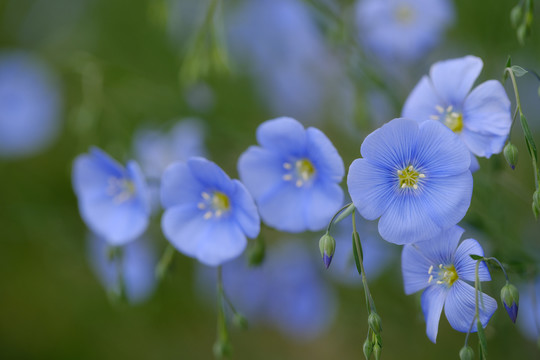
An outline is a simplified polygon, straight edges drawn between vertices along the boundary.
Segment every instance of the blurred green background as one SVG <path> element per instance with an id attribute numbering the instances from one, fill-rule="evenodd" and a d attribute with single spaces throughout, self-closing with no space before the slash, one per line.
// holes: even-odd
<path id="1" fill-rule="evenodd" d="M 64 97 L 62 134 L 50 148 L 28 159 L 0 161 L 0 359 L 211 359 L 215 332 L 215 311 L 202 303 L 194 288 L 194 261 L 177 253 L 170 271 L 148 302 L 135 306 L 112 303 L 88 264 L 85 241 L 87 230 L 80 218 L 70 179 L 73 158 L 95 144 L 123 162 L 130 158 L 134 131 L 143 124 L 165 125 L 175 118 L 194 116 L 205 120 L 208 130 L 206 142 L 211 158 L 235 178 L 237 157 L 255 141 L 255 128 L 274 115 L 254 90 L 255 82 L 231 62 L 231 72 L 212 72 L 200 80 L 211 90 L 212 106 L 199 106 L 188 99 L 194 88 L 181 83 L 179 76 L 189 39 L 197 31 L 196 27 L 176 38 L 170 32 L 171 4 L 164 0 L 10 0 L 0 0 L 0 51 L 27 50 L 42 58 L 59 74 Z M 475 174 L 475 187 L 471 208 L 465 220 L 469 228 L 474 227 L 489 252 L 512 265 L 510 277 L 525 281 L 536 269 L 533 254 L 540 255 L 540 226 L 529 209 L 534 186 L 531 166 L 520 129 L 516 127 L 511 138 L 521 151 L 517 170 L 511 171 L 500 154 L 480 162 L 481 170 Z M 540 70 L 540 44 L 538 20 L 524 47 L 519 45 L 508 16 L 516 1 L 455 1 L 456 14 L 454 24 L 430 57 L 409 67 L 413 83 L 393 85 L 392 77 L 384 79 L 384 87 L 399 104 L 389 112 L 396 117 L 408 92 L 433 61 L 472 54 L 482 57 L 485 66 L 479 80 L 500 79 L 509 53 L 515 63 Z M 271 329 L 254 327 L 245 332 L 231 328 L 235 359 L 360 359 L 367 326 L 362 288 L 337 287 L 340 300 L 335 321 L 323 335 L 311 341 L 296 341 Z M 427 339 L 418 296 L 407 296 L 403 293 L 399 259 L 372 283 L 372 292 L 383 320 L 383 359 L 456 359 L 465 335 L 452 330 L 443 316 L 436 346 Z M 329 116 L 316 125 L 330 136 L 347 165 L 359 155 L 358 149 L 365 135 L 378 126 L 370 121 L 370 113 L 380 111 L 365 100 L 371 82 L 356 82 L 356 111 L 348 129 Z M 490 359 L 539 359 L 540 353 L 535 343 L 524 339 L 500 306 L 486 330 Z M 540 104 L 534 79 L 520 79 L 524 109 L 539 142 Z M 493 282 L 483 288 L 496 299 L 504 278 L 495 269 Z M 159 215 L 151 226 L 161 252 L 166 241 L 159 232 Z M 304 234 L 303 238 L 316 248 L 320 233 Z M 322 27 L 333 21 L 314 8 Z M 222 11 L 240 2 L 223 0 Z M 351 1 L 339 1 L 338 8 L 347 9 Z M 280 237 L 278 232 L 267 232 L 266 237 Z M 509 98 L 514 96 L 507 82 Z M 476 349 L 476 337 L 472 335 L 472 344 Z"/>

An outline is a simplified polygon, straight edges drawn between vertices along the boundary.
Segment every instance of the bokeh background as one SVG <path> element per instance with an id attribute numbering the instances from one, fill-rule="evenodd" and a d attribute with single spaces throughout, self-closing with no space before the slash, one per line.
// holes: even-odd
<path id="1" fill-rule="evenodd" d="M 184 140 L 200 136 L 204 153 L 235 178 L 237 157 L 255 141 L 255 130 L 262 121 L 286 115 L 322 129 L 335 144 L 347 167 L 359 154 L 360 145 L 367 133 L 400 114 L 401 106 L 411 89 L 434 61 L 473 54 L 485 60 L 479 80 L 500 79 L 509 54 L 515 64 L 540 71 L 539 11 L 525 45 L 519 45 L 509 14 L 518 1 L 446 1 L 436 9 L 429 1 L 417 18 L 401 13 L 405 21 L 433 20 L 418 32 L 432 34 L 421 47 L 395 36 L 405 47 L 397 52 L 376 48 L 382 38 L 366 39 L 371 28 L 388 20 L 359 17 L 355 2 L 347 0 L 219 0 L 210 26 L 204 22 L 210 0 L 1 0 L 0 5 L 0 65 L 7 58 L 16 63 L 0 69 L 0 90 L 19 86 L 37 100 L 33 114 L 36 120 L 8 137 L 9 125 L 1 129 L 0 140 L 23 148 L 17 153 L 2 150 L 0 157 L 0 359 L 211 359 L 216 329 L 213 269 L 204 269 L 193 260 L 177 253 L 167 274 L 158 285 L 148 275 L 167 245 L 159 226 L 159 209 L 146 235 L 149 258 L 134 257 L 136 266 L 147 266 L 133 276 L 146 286 L 129 302 L 115 300 L 106 284 L 103 266 L 93 257 L 94 241 L 79 216 L 70 178 L 73 159 L 95 144 L 120 161 L 141 157 L 136 138 L 145 128 L 166 132 L 182 119 L 196 119 L 200 132 L 187 134 Z M 350 224 L 343 229 L 342 259 L 325 272 L 318 254 L 319 232 L 291 236 L 269 229 L 262 230 L 268 253 L 265 273 L 253 275 L 242 257 L 225 272 L 225 286 L 252 324 L 247 332 L 230 326 L 234 359 L 360 359 L 367 326 L 364 295 L 346 265 Z M 540 260 L 540 226 L 530 211 L 534 181 L 521 130 L 516 125 L 511 138 L 521 151 L 518 167 L 513 172 L 500 154 L 480 161 L 481 169 L 475 174 L 472 206 L 461 225 L 491 253 L 509 265 L 511 280 L 520 285 L 534 280 Z M 465 335 L 452 330 L 443 315 L 436 346 L 427 339 L 418 295 L 404 295 L 400 270 L 399 247 L 380 243 L 369 223 L 358 222 L 374 258 L 368 280 L 383 323 L 383 359 L 456 359 Z M 486 331 L 490 359 L 540 359 L 534 336 L 512 324 L 500 304 Z M 518 80 L 523 107 L 536 138 L 540 142 L 540 82 L 529 75 Z M 496 298 L 505 278 L 494 269 L 492 282 L 483 289 Z M 0 117 L 7 119 L 17 98 L 0 97 Z M 26 62 L 37 75 L 29 75 L 17 66 Z M 15 113 L 11 125 L 24 124 Z M 509 97 L 514 98 L 509 81 L 506 86 Z M 262 296 L 269 304 L 260 307 Z"/>

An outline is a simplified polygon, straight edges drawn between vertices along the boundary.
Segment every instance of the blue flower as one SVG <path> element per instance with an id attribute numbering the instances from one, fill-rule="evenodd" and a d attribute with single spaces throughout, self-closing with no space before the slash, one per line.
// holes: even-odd
<path id="1" fill-rule="evenodd" d="M 469 152 L 457 136 L 439 122 L 427 122 L 421 123 L 408 119 L 394 119 L 366 137 L 361 147 L 362 158 L 354 161 L 350 167 L 347 182 L 350 195 L 359 213 L 368 220 L 380 219 L 378 226 L 383 240 L 398 244 L 405 244 L 432 238 L 442 231 L 458 223 L 464 217 L 469 207 L 473 188 L 472 176 L 469 168 L 471 156 Z"/>
<path id="2" fill-rule="evenodd" d="M 540 336 L 540 277 L 537 277 L 529 283 L 519 286 L 520 299 L 519 312 L 517 316 L 517 324 L 522 334 L 530 340 L 535 342 L 539 340 Z"/>
<path id="3" fill-rule="evenodd" d="M 87 244 L 89 260 L 94 271 L 105 288 L 109 291 L 120 294 L 120 277 L 117 271 L 120 269 L 126 297 L 129 302 L 134 303 L 139 303 L 144 301 L 152 294 L 156 287 L 155 267 L 157 263 L 157 258 L 154 249 L 149 241 L 144 236 L 133 241 L 123 247 L 121 259 L 113 258 L 109 256 L 110 247 L 107 241 L 94 234 L 89 234 Z"/>
<path id="4" fill-rule="evenodd" d="M 129 161 L 125 168 L 100 149 L 93 147 L 89 153 L 78 156 L 74 163 L 72 177 L 73 187 L 78 199 L 80 214 L 87 226 L 95 233 L 104 238 L 112 245 L 122 245 L 140 236 L 148 226 L 150 211 L 149 198 L 144 177 L 138 165 L 133 161 Z"/>
<path id="5" fill-rule="evenodd" d="M 310 340 L 319 335 L 330 326 L 335 317 L 335 294 L 333 290 L 324 280 L 320 270 L 318 254 L 313 253 L 295 241 L 286 241 L 276 246 L 268 247 L 265 260 L 261 266 L 254 268 L 248 267 L 244 259 L 238 259 L 223 265 L 223 277 L 224 289 L 236 309 L 246 316 L 250 324 L 259 325 L 265 325 L 275 328 L 284 334 L 298 340 Z M 209 290 L 215 290 L 215 271 L 209 272 L 214 269 L 200 267 L 198 274 L 199 285 L 205 298 L 215 298 Z"/>
<path id="6" fill-rule="evenodd" d="M 446 0 L 362 0 L 357 3 L 356 10 L 356 19 L 360 40 L 367 48 L 380 58 L 388 62 L 399 61 L 413 61 L 418 59 L 438 43 L 443 32 L 449 26 L 453 19 L 453 9 L 451 3 Z"/>
<path id="7" fill-rule="evenodd" d="M 40 60 L 22 52 L 12 52 L 0 54 L 0 157 L 13 158 L 29 156 L 37 153 L 49 146 L 56 138 L 60 130 L 61 124 L 61 108 L 62 104 L 59 83 L 50 70 Z"/>
<path id="8" fill-rule="evenodd" d="M 458 246 L 459 241 L 464 231 L 460 226 L 454 226 L 440 235 L 435 239 L 407 245 L 403 248 L 402 257 L 402 269 L 404 281 L 405 293 L 409 295 L 424 289 L 421 300 L 422 308 L 426 322 L 426 332 L 429 339 L 435 343 L 437 335 L 439 322 L 443 307 L 447 318 L 453 329 L 462 332 L 468 332 L 475 315 L 475 289 L 465 281 L 475 281 L 475 270 L 476 262 L 469 255 L 484 255 L 481 245 L 474 239 L 465 240 Z M 481 324 L 485 327 L 498 306 L 496 300 L 483 293 L 479 293 L 479 313 Z M 487 266 L 482 262 L 479 268 L 479 281 L 491 281 Z M 476 327 L 472 326 L 472 332 L 476 332 Z"/>
<path id="9" fill-rule="evenodd" d="M 311 127 L 306 129 L 296 120 L 284 117 L 264 122 L 257 130 L 257 140 L 261 146 L 253 146 L 241 155 L 238 164 L 240 177 L 257 202 L 262 219 L 268 225 L 282 231 L 293 232 L 301 232 L 306 230 L 317 231 L 324 227 L 343 202 L 343 192 L 339 185 L 344 174 L 344 165 L 337 151 L 328 138 L 319 130 Z"/>
<path id="10" fill-rule="evenodd" d="M 214 163 L 202 158 L 191 158 L 185 163 L 175 163 L 168 168 L 163 175 L 161 187 L 161 201 L 165 210 L 162 220 L 162 228 L 166 238 L 181 252 L 197 259 L 204 264 L 214 266 L 219 265 L 240 255 L 243 251 L 247 243 L 246 237 L 255 238 L 260 230 L 260 219 L 254 201 L 244 185 L 237 180 L 231 180 L 224 171 Z"/>
<path id="11" fill-rule="evenodd" d="M 405 103 L 402 113 L 404 117 L 412 118 L 420 121 L 435 120 L 443 123 L 457 134 L 471 152 L 476 156 L 489 158 L 493 154 L 500 153 L 509 134 L 512 121 L 511 116 L 511 104 L 501 83 L 495 80 L 489 80 L 479 85 L 471 91 L 473 84 L 482 70 L 483 64 L 481 59 L 473 56 L 464 57 L 437 62 L 431 67 L 429 76 L 424 76 L 412 91 Z"/>

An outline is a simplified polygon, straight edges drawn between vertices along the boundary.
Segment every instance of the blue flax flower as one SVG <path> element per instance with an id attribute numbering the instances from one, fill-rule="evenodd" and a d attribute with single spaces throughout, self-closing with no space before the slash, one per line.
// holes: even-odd
<path id="1" fill-rule="evenodd" d="M 29 156 L 37 153 L 49 146 L 59 133 L 61 126 L 61 108 L 62 104 L 59 83 L 50 70 L 39 60 L 23 52 L 14 52 L 0 54 L 0 158 L 15 158 Z"/>
<path id="2" fill-rule="evenodd" d="M 402 269 L 404 281 L 405 293 L 409 295 L 424 289 L 421 300 L 422 308 L 426 322 L 426 332 L 429 339 L 435 343 L 438 331 L 438 326 L 443 307 L 447 318 L 453 329 L 462 332 L 468 332 L 475 315 L 475 288 L 465 281 L 474 282 L 476 261 L 471 258 L 471 254 L 483 256 L 484 252 L 480 244 L 474 239 L 466 239 L 458 246 L 459 241 L 464 231 L 457 225 L 441 233 L 436 239 L 407 245 L 403 248 L 402 257 Z M 498 306 L 496 300 L 483 293 L 479 293 L 479 313 L 481 324 L 485 327 Z M 482 262 L 479 268 L 479 281 L 491 281 L 487 266 Z M 476 331 L 476 326 L 472 326 L 472 332 Z"/>
<path id="3" fill-rule="evenodd" d="M 407 244 L 432 238 L 442 231 L 458 223 L 464 216 L 470 205 L 473 183 L 469 168 L 471 159 L 470 153 L 459 139 L 448 128 L 437 122 L 427 122 L 421 123 L 408 119 L 394 119 L 366 137 L 361 147 L 362 158 L 354 161 L 350 167 L 347 181 L 350 195 L 359 213 L 368 220 L 374 220 L 380 217 L 378 228 L 383 239 L 396 244 Z"/>
<path id="4" fill-rule="evenodd" d="M 517 317 L 517 323 L 522 334 L 530 340 L 536 342 L 540 337 L 540 277 L 538 277 L 529 283 L 519 286 L 519 294 L 520 305 Z"/>
<path id="5" fill-rule="evenodd" d="M 100 149 L 93 147 L 89 153 L 78 156 L 74 163 L 72 177 L 73 187 L 78 199 L 79 208 L 82 219 L 93 232 L 102 237 L 112 245 L 122 245 L 140 236 L 148 226 L 150 211 L 149 198 L 144 177 L 138 165 L 133 161 L 129 161 L 125 168 Z"/>
<path id="6" fill-rule="evenodd" d="M 214 163 L 202 158 L 191 158 L 185 163 L 175 163 L 168 168 L 163 175 L 161 187 L 161 201 L 165 210 L 162 220 L 162 228 L 166 238 L 181 252 L 197 259 L 204 264 L 214 266 L 219 265 L 240 255 L 243 251 L 247 243 L 246 237 L 255 238 L 260 230 L 260 219 L 253 199 L 242 183 L 237 180 L 231 180 L 224 171 Z"/>
<path id="7" fill-rule="evenodd" d="M 418 59 L 438 43 L 443 32 L 453 20 L 453 9 L 450 1 L 444 0 L 362 0 L 357 3 L 356 10 L 356 21 L 358 26 L 360 41 L 371 51 L 380 58 L 389 62 L 400 61 L 413 61 Z"/>
<path id="8" fill-rule="evenodd" d="M 493 154 L 500 153 L 509 134 L 511 123 L 511 104 L 501 83 L 495 80 L 489 80 L 479 85 L 471 91 L 473 85 L 482 70 L 483 64 L 480 58 L 472 56 L 441 61 L 432 65 L 429 76 L 424 76 L 412 91 L 405 103 L 402 116 L 422 121 L 433 120 L 440 121 L 456 133 L 474 155 L 488 158 Z M 473 167 L 477 169 L 475 157 L 473 158 Z"/>
<path id="9" fill-rule="evenodd" d="M 316 231 L 322 229 L 342 204 L 343 192 L 339 185 L 344 174 L 343 162 L 337 151 L 330 141 L 320 130 L 311 127 L 306 129 L 297 121 L 291 118 L 282 117 L 264 122 L 257 130 L 257 140 L 261 146 L 252 146 L 239 158 L 238 167 L 240 177 L 257 202 L 263 221 L 268 225 L 282 231 L 299 232 L 307 230 Z"/>
<path id="10" fill-rule="evenodd" d="M 120 259 L 116 258 L 111 258 L 109 254 L 110 248 L 105 240 L 93 234 L 88 235 L 88 255 L 91 266 L 102 284 L 107 290 L 120 295 L 120 281 L 122 279 L 126 298 L 132 304 L 143 302 L 151 296 L 156 287 L 155 267 L 157 263 L 157 258 L 154 249 L 148 239 L 143 236 L 125 245 L 122 249 L 122 255 Z M 117 272 L 121 270 L 121 275 Z"/>

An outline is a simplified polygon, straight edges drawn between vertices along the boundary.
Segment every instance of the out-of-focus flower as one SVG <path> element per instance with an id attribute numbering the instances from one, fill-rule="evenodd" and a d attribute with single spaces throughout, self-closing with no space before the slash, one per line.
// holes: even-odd
<path id="1" fill-rule="evenodd" d="M 301 0 L 259 0 L 246 1 L 231 13 L 226 19 L 230 29 L 229 41 L 232 57 L 256 79 L 256 84 L 263 100 L 267 103 L 274 115 L 288 114 L 304 123 L 316 123 L 327 117 L 350 120 L 354 111 L 354 86 L 343 71 L 343 67 L 333 51 L 325 44 L 323 36 L 309 10 Z"/>
<path id="2" fill-rule="evenodd" d="M 248 267 L 244 259 L 238 259 L 223 266 L 223 278 L 224 288 L 235 308 L 246 316 L 250 324 L 271 326 L 277 328 L 281 332 L 296 339 L 311 339 L 319 335 L 329 327 L 335 316 L 335 295 L 333 291 L 324 281 L 319 271 L 318 263 L 306 248 L 293 241 L 288 241 L 275 247 L 268 248 L 267 255 L 262 265 L 256 268 Z M 200 285 L 205 287 L 200 290 L 215 289 L 215 273 L 201 267 L 199 274 Z"/>
<path id="3" fill-rule="evenodd" d="M 109 291 L 120 295 L 122 282 L 127 300 L 132 303 L 139 303 L 144 301 L 152 294 L 156 287 L 156 279 L 154 271 L 157 263 L 157 258 L 153 248 L 149 242 L 144 236 L 135 240 L 121 248 L 122 253 L 121 258 L 115 258 L 110 256 L 110 246 L 107 241 L 91 233 L 88 237 L 88 256 L 93 269 L 103 285 Z"/>
<path id="4" fill-rule="evenodd" d="M 462 332 L 468 332 L 475 315 L 475 288 L 465 281 L 475 281 L 475 270 L 476 262 L 469 255 L 485 256 L 480 244 L 474 239 L 466 239 L 458 246 L 459 241 L 464 231 L 463 229 L 456 225 L 435 238 L 429 240 L 407 245 L 403 248 L 402 257 L 402 268 L 405 291 L 408 295 L 424 289 L 422 296 L 422 308 L 426 322 L 426 332 L 429 339 L 435 343 L 438 331 L 438 326 L 443 307 L 447 318 L 453 329 Z M 479 292 L 479 313 L 481 324 L 485 327 L 498 306 L 496 301 L 488 295 Z M 479 267 L 479 281 L 490 281 L 491 279 L 487 266 L 482 262 Z M 477 328 L 473 326 L 471 331 L 475 332 Z"/>
<path id="5" fill-rule="evenodd" d="M 421 122 L 429 120 L 440 121 L 457 134 L 471 152 L 477 156 L 489 158 L 492 154 L 496 154 L 501 152 L 508 136 L 512 122 L 510 101 L 501 83 L 495 80 L 489 80 L 479 85 L 471 91 L 473 85 L 483 66 L 482 59 L 472 56 L 441 61 L 432 65 L 429 76 L 424 76 L 412 91 L 405 103 L 402 116 L 415 119 Z"/>
<path id="6" fill-rule="evenodd" d="M 389 62 L 409 62 L 420 58 L 438 43 L 443 33 L 453 20 L 453 8 L 451 2 L 444 0 L 362 0 L 357 3 L 356 10 L 356 21 L 360 40 L 366 48 L 380 58 Z"/>
<path id="7" fill-rule="evenodd" d="M 61 125 L 60 116 L 62 104 L 59 83 L 48 67 L 38 59 L 26 53 L 19 52 L 0 53 L 0 158 L 16 158 L 28 156 L 38 153 L 52 143 L 58 135 Z"/>
<path id="8" fill-rule="evenodd" d="M 144 176 L 136 162 L 130 160 L 125 168 L 100 149 L 93 147 L 88 154 L 79 155 L 75 160 L 73 168 L 72 179 L 74 190 L 77 197 L 81 216 L 86 224 L 93 232 L 102 237 L 110 244 L 115 246 L 122 245 L 140 236 L 146 230 L 149 220 L 150 209 L 148 193 Z"/>
<path id="9" fill-rule="evenodd" d="M 540 337 L 540 278 L 537 277 L 533 282 L 527 284 L 523 284 L 519 287 L 520 299 L 520 307 L 516 322 L 523 335 L 532 341 L 537 341 Z"/>
<path id="10" fill-rule="evenodd" d="M 341 158 L 332 143 L 320 130 L 311 127 L 306 130 L 297 120 L 283 117 L 265 122 L 257 128 L 257 140 L 261 146 L 252 146 L 242 154 L 238 162 L 238 169 L 240 177 L 257 202 L 263 221 L 268 225 L 282 231 L 299 232 L 307 230 L 316 231 L 324 227 L 343 202 L 343 192 L 339 184 L 344 176 L 344 166 Z"/>
<path id="11" fill-rule="evenodd" d="M 161 201 L 165 210 L 162 220 L 162 227 L 165 237 L 181 252 L 198 260 L 207 265 L 216 266 L 234 258 L 242 253 L 247 243 L 246 237 L 255 238 L 260 230 L 260 219 L 253 199 L 242 183 L 237 180 L 231 180 L 224 171 L 214 163 L 202 158 L 191 158 L 185 163 L 175 163 L 167 168 L 162 178 L 161 191 Z"/>
<path id="12" fill-rule="evenodd" d="M 366 137 L 361 147 L 362 158 L 354 161 L 350 167 L 347 182 L 352 201 L 360 214 L 368 220 L 374 220 L 380 217 L 378 228 L 383 239 L 396 244 L 407 244 L 436 237 L 438 233 L 455 225 L 465 216 L 470 204 L 473 185 L 471 173 L 469 169 L 471 156 L 464 144 L 447 128 L 438 122 L 427 122 L 421 123 L 408 119 L 394 119 Z"/>

